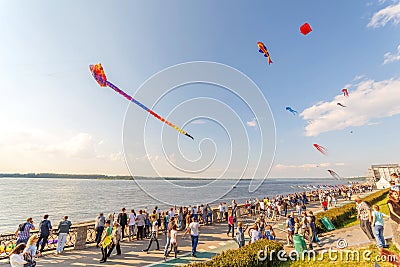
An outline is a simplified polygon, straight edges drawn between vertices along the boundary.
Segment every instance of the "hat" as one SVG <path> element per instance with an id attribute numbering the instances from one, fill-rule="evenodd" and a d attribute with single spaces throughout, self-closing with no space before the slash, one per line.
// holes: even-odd
<path id="1" fill-rule="evenodd" d="M 396 191 L 398 191 L 399 193 L 400 189 L 400 185 L 393 185 L 395 186 L 391 186 L 391 190 Z"/>

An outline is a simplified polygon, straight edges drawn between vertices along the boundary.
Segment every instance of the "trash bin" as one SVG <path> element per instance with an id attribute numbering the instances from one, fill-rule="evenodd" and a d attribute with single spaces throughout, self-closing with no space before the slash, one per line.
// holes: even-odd
<path id="1" fill-rule="evenodd" d="M 321 221 L 324 225 L 328 231 L 331 231 L 335 229 L 335 227 L 332 223 L 327 217 L 323 217 L 322 219 L 321 217 Z"/>
<path id="2" fill-rule="evenodd" d="M 304 250 L 307 250 L 307 247 L 304 239 L 302 235 L 296 234 L 294 235 L 293 236 L 293 241 L 295 249 L 300 256 L 302 254 Z"/>

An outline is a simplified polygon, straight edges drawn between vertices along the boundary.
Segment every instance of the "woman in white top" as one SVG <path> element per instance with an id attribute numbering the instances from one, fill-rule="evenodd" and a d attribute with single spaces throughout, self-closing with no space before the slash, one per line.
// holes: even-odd
<path id="1" fill-rule="evenodd" d="M 129 241 L 133 241 L 134 235 L 135 237 L 136 229 L 136 222 L 137 220 L 135 211 L 132 209 L 130 214 L 129 215 L 128 219 L 129 233 Z"/>
<path id="2" fill-rule="evenodd" d="M 169 253 L 174 249 L 174 257 L 177 258 L 177 250 L 178 246 L 177 239 L 177 233 L 178 233 L 177 229 L 177 225 L 174 224 L 170 233 L 170 237 L 171 237 L 170 241 L 171 247 L 169 251 L 167 253 L 165 257 L 165 258 L 168 257 Z"/>
<path id="3" fill-rule="evenodd" d="M 254 224 L 253 228 L 251 229 L 250 229 L 249 233 L 251 240 L 250 244 L 255 242 L 261 238 L 261 234 L 258 230 L 258 228 L 257 224 Z"/>
<path id="4" fill-rule="evenodd" d="M 29 263 L 24 259 L 24 255 L 23 252 L 26 247 L 27 246 L 23 243 L 21 243 L 13 249 L 10 254 L 10 261 L 11 267 L 22 267 L 25 265 L 23 264 Z"/>

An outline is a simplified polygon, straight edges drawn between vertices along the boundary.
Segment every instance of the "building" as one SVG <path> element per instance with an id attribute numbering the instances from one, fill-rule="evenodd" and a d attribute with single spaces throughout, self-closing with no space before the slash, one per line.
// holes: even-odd
<path id="1" fill-rule="evenodd" d="M 366 176 L 368 181 L 377 182 L 382 178 L 386 180 L 386 181 L 390 181 L 390 174 L 395 173 L 400 174 L 400 164 L 382 164 L 380 165 L 373 165 L 368 169 L 367 174 Z"/>

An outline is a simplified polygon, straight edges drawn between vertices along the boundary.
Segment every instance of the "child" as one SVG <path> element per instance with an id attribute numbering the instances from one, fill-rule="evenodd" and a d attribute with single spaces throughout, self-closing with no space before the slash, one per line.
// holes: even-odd
<path id="1" fill-rule="evenodd" d="M 379 211 L 380 209 L 378 205 L 373 205 L 373 209 L 372 216 L 373 218 L 372 223 L 371 223 L 374 228 L 374 234 L 377 244 L 378 248 L 387 248 L 383 234 L 384 225 L 383 216 L 390 217 L 384 214 Z"/>
<path id="2" fill-rule="evenodd" d="M 274 231 L 271 225 L 267 225 L 266 229 L 267 229 L 265 233 L 267 239 L 271 240 L 275 240 L 276 236 Z"/>
<path id="3" fill-rule="evenodd" d="M 244 246 L 245 244 L 244 232 L 247 230 L 248 226 L 247 224 L 243 230 L 243 224 L 242 222 L 238 222 L 238 224 L 236 236 L 236 242 L 238 243 L 239 247 L 239 248 Z"/>

